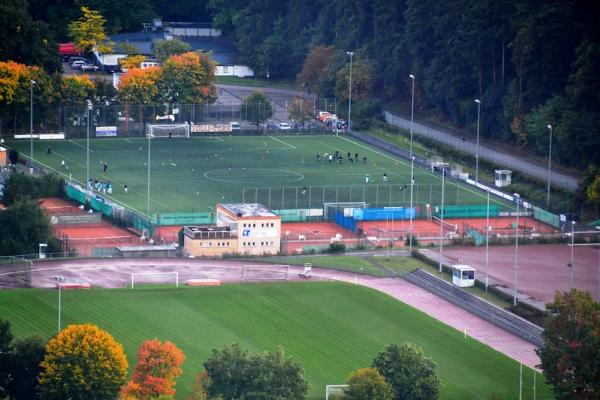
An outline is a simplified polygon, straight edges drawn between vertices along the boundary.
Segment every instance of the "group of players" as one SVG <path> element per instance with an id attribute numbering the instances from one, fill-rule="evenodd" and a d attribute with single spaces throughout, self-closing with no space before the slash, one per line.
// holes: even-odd
<path id="1" fill-rule="evenodd" d="M 321 161 L 321 157 L 324 161 L 328 161 L 330 164 L 336 162 L 341 164 L 343 161 L 343 156 L 341 152 L 336 150 L 334 153 L 325 152 L 322 158 L 319 151 L 317 152 L 316 157 L 317 162 Z M 359 162 L 359 153 L 355 153 L 353 157 L 351 152 L 347 152 L 347 159 L 350 164 L 357 163 Z M 365 155 L 362 160 L 365 165 L 367 162 L 367 158 Z"/>

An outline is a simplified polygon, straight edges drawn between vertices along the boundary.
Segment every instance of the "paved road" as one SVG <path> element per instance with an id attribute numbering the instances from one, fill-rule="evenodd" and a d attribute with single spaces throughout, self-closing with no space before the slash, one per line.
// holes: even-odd
<path id="1" fill-rule="evenodd" d="M 495 149 L 480 143 L 479 152 L 481 158 L 486 160 L 503 166 L 508 169 L 519 171 L 547 182 L 548 173 L 547 166 L 541 165 L 522 156 L 515 155 L 503 150 Z M 470 153 L 474 155 L 476 152 L 476 145 L 475 140 L 467 138 L 463 138 L 450 133 L 415 122 L 413 126 L 413 130 L 414 134 L 426 137 L 443 143 L 461 151 Z M 576 190 L 579 182 L 579 177 L 556 171 L 552 171 L 551 176 L 551 184 L 557 186 L 570 190 Z M 384 115 L 386 122 L 397 127 L 410 131 L 410 119 L 385 111 Z"/>
<path id="2" fill-rule="evenodd" d="M 396 278 L 380 278 L 327 269 L 313 268 L 312 275 L 314 280 L 336 280 L 365 286 L 387 294 L 466 334 L 468 338 L 472 338 L 485 344 L 521 363 L 533 368 L 541 362 L 535 352 L 534 345 L 496 326 L 441 298 L 402 279 Z M 88 282 L 95 286 L 108 287 L 125 287 L 129 284 L 131 272 L 155 272 L 178 271 L 180 282 L 193 278 L 211 278 L 223 281 L 239 282 L 241 270 L 249 261 L 188 259 L 79 259 L 77 260 L 64 260 L 35 263 L 32 272 L 32 282 L 34 287 L 52 288 L 56 285 L 55 276 L 62 276 L 69 282 Z M 277 266 L 266 264 L 254 264 L 250 266 L 260 270 L 279 270 Z M 290 270 L 290 279 L 299 280 L 297 275 L 304 268 L 292 266 Z"/>

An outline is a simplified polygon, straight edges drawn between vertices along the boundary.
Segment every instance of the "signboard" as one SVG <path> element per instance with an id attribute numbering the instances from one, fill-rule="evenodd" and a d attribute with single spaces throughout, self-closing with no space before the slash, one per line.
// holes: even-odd
<path id="1" fill-rule="evenodd" d="M 352 217 L 356 220 L 361 220 L 368 221 L 381 220 L 404 219 L 416 218 L 416 208 L 392 207 L 387 208 L 371 208 L 363 209 L 354 207 Z"/>
<path id="2" fill-rule="evenodd" d="M 231 124 L 196 124 L 191 126 L 191 133 L 225 133 L 232 132 Z"/>
<path id="3" fill-rule="evenodd" d="M 113 137 L 117 136 L 117 126 L 98 126 L 94 129 L 96 129 L 96 137 Z"/>
<path id="4" fill-rule="evenodd" d="M 170 213 L 154 214 L 151 219 L 153 224 L 160 225 L 190 225 L 209 224 L 213 223 L 213 219 L 211 213 Z"/>

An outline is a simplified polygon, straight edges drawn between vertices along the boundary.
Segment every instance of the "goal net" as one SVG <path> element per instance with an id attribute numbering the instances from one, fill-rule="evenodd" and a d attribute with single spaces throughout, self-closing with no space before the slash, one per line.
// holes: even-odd
<path id="1" fill-rule="evenodd" d="M 190 137 L 190 128 L 189 124 L 146 124 L 146 134 L 152 137 Z"/>
<path id="2" fill-rule="evenodd" d="M 326 395 L 325 399 L 328 400 L 334 400 L 343 399 L 344 391 L 344 389 L 348 387 L 350 385 L 326 385 Z"/>
<path id="3" fill-rule="evenodd" d="M 5 258 L 4 262 L 0 264 L 0 288 L 28 288 L 32 287 L 32 274 L 33 264 L 31 260 L 23 259 L 24 258 L 10 256 Z"/>
<path id="4" fill-rule="evenodd" d="M 170 284 L 174 283 L 177 288 L 179 287 L 179 277 L 177 271 L 173 271 L 171 272 L 149 272 L 131 273 L 130 281 L 131 285 L 131 289 L 134 289 L 136 285 L 159 285 Z"/>
<path id="5" fill-rule="evenodd" d="M 275 265 L 271 266 L 267 265 L 244 265 L 241 274 L 241 282 L 256 281 L 266 281 L 289 280 L 289 265 Z"/>
<path id="6" fill-rule="evenodd" d="M 324 219 L 328 219 L 332 218 L 334 210 L 343 210 L 345 216 L 348 211 L 351 217 L 351 210 L 355 208 L 366 208 L 366 202 L 326 202 L 323 207 L 324 213 Z"/>

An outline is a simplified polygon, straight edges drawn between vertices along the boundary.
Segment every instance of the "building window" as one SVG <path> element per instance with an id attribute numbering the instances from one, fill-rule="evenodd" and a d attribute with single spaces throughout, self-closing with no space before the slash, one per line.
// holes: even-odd
<path id="1" fill-rule="evenodd" d="M 255 246 L 255 242 L 252 242 L 252 245 Z"/>
<path id="2" fill-rule="evenodd" d="M 271 227 L 274 227 L 274 223 L 271 223 Z"/>
<path id="3" fill-rule="evenodd" d="M 246 227 L 246 223 L 245 224 L 244 222 L 243 227 Z"/>
<path id="4" fill-rule="evenodd" d="M 221 246 L 220 245 L 219 241 L 218 243 L 217 241 L 217 247 Z"/>
<path id="5" fill-rule="evenodd" d="M 256 224 L 254 222 L 253 227 L 256 227 Z"/>

